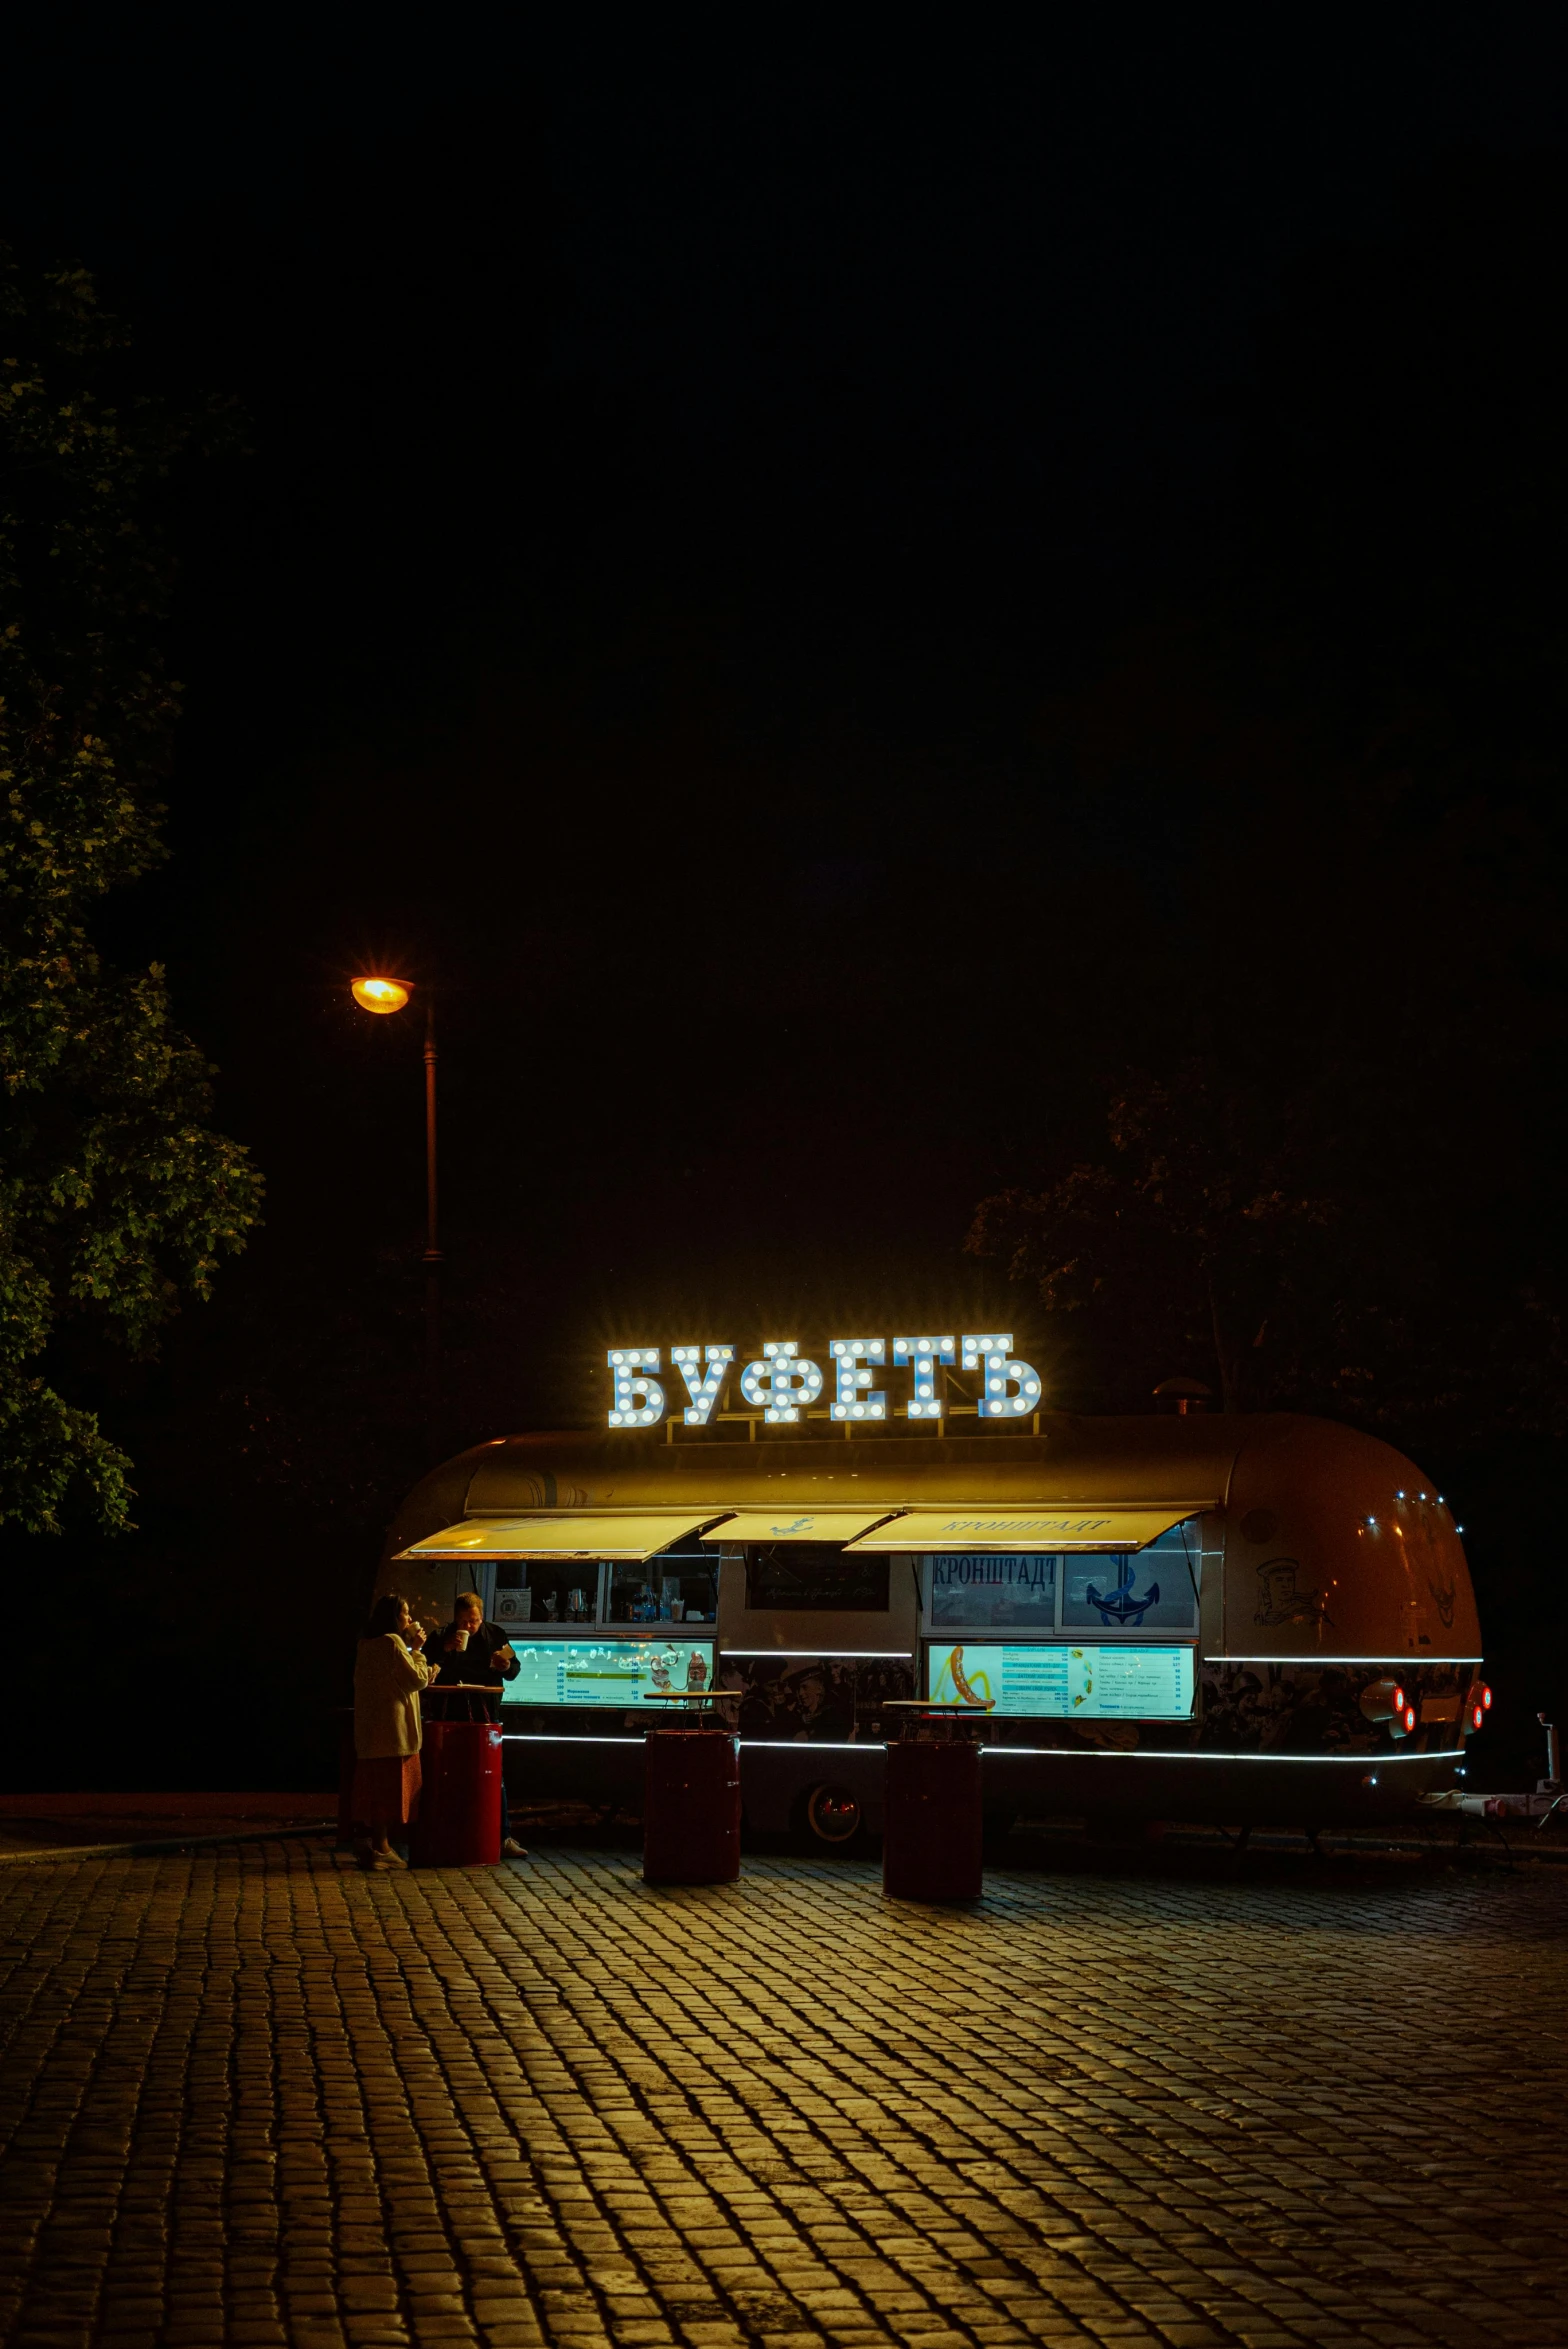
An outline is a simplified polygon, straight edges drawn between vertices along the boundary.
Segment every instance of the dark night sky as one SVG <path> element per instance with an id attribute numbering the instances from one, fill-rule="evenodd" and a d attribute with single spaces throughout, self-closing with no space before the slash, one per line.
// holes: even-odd
<path id="1" fill-rule="evenodd" d="M 956 1313 L 996 1280 L 957 1255 L 974 1201 L 1086 1121 L 1094 1076 L 1140 1040 L 1084 975 L 1121 954 L 1111 906 L 1181 892 L 1193 813 L 1149 777 L 1107 796 L 1044 771 L 1039 712 L 1084 683 L 1117 628 L 1215 566 L 1257 322 L 1303 254 L 1394 234 L 1409 185 L 1456 148 L 1510 157 L 1562 145 L 1565 35 L 1555 9 L 1086 10 L 1023 30 L 999 11 L 836 17 L 706 12 L 58 9 L 9 26 L 0 118 L 0 216 L 29 251 L 79 253 L 135 324 L 150 369 L 236 392 L 251 414 L 252 457 L 211 473 L 186 499 L 180 653 L 190 704 L 172 796 L 173 864 L 106 924 L 115 949 L 167 958 L 182 1020 L 221 1065 L 221 1117 L 255 1146 L 272 1193 L 247 1279 L 268 1281 L 414 1240 L 419 1206 L 417 1052 L 348 1009 L 340 981 L 358 960 L 399 960 L 442 986 L 448 1223 L 457 1284 L 504 1272 L 532 1350 L 569 1355 L 687 1307 Z M 548 1406 L 524 1372 L 499 1420 Z"/>
<path id="2" fill-rule="evenodd" d="M 180 1698 L 139 1712 L 135 1771 L 206 1784 L 217 1749 L 249 1783 L 324 1784 L 329 1707 L 391 1509 L 423 1465 L 419 1034 L 353 1011 L 345 981 L 373 961 L 436 984 L 442 1013 L 448 1446 L 600 1411 L 605 1343 L 938 1324 L 1014 1328 L 1066 1408 L 1142 1408 L 1156 1375 L 1216 1375 L 1185 1303 L 1162 1322 L 1157 1281 L 1088 1345 L 961 1246 L 980 1198 L 1104 1151 L 1106 1096 L 1124 1072 L 1211 1050 L 1245 1115 L 1277 1120 L 1300 1067 L 1323 1066 L 1379 1300 L 1408 1258 L 1433 1351 L 1388 1357 L 1422 1425 L 1396 1431 L 1462 1501 L 1523 1771 L 1536 1706 L 1550 1702 L 1561 1454 L 1529 1399 L 1558 1382 L 1567 829 L 1563 822 L 1568 33 L 1561 8 L 1371 7 L 845 12 L 54 6 L 0 23 L 0 230 L 30 261 L 80 257 L 134 328 L 144 381 L 234 396 L 250 449 L 186 477 L 168 515 L 184 560 L 174 654 L 186 687 L 164 870 L 104 909 L 107 950 L 168 963 L 178 1019 L 218 1064 L 218 1119 L 251 1145 L 268 1181 L 267 1225 L 148 1372 L 73 1354 L 67 1385 L 134 1455 L 138 1532 L 14 1543 L 17 1590 L 62 1584 L 125 1666 Z M 128 1763 L 111 1704 L 61 1737 L 55 1693 L 17 1695 L 7 1769 L 117 1779 Z"/>

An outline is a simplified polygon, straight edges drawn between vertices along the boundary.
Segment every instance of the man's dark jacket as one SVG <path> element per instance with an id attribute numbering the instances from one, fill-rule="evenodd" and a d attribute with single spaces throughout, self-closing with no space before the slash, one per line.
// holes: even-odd
<path id="1" fill-rule="evenodd" d="M 469 1633 L 466 1650 L 446 1652 L 445 1644 L 458 1628 L 453 1620 L 429 1639 L 423 1652 L 436 1673 L 425 1694 L 423 1705 L 431 1719 L 498 1720 L 498 1698 L 479 1694 L 441 1695 L 461 1683 L 493 1685 L 516 1677 L 521 1665 L 514 1654 L 509 1662 L 497 1661 L 496 1651 L 509 1643 L 510 1633 L 487 1620 Z"/>

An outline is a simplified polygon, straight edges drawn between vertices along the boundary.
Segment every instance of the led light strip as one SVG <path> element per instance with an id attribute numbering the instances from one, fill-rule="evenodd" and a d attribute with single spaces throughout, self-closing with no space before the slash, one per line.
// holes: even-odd
<path id="1" fill-rule="evenodd" d="M 763 1741 L 741 1739 L 742 1746 L 810 1753 L 839 1752 L 883 1752 L 887 1749 L 883 1743 L 816 1743 L 806 1746 L 797 1741 Z M 643 1744 L 643 1738 L 635 1736 L 575 1736 L 568 1733 L 529 1733 L 503 1732 L 503 1742 L 529 1742 Z"/>
<path id="2" fill-rule="evenodd" d="M 893 1660 L 912 1663 L 914 1659 L 910 1650 L 888 1651 L 840 1651 L 818 1648 L 790 1651 L 774 1649 L 754 1650 L 738 1650 L 724 1646 L 721 1650 L 721 1659 L 771 1657 L 823 1659 Z"/>
<path id="3" fill-rule="evenodd" d="M 643 1738 L 630 1736 L 577 1736 L 566 1733 L 551 1734 L 503 1732 L 502 1742 L 552 1742 L 587 1743 L 642 1744 Z"/>
<path id="4" fill-rule="evenodd" d="M 1118 1760 L 1205 1761 L 1342 1765 L 1380 1769 L 1398 1762 L 1429 1761 L 1464 1758 L 1465 1748 L 1407 1754 L 1384 1753 L 1351 1755 L 1298 1755 L 1244 1752 L 1213 1752 L 1188 1750 L 1133 1749 L 1127 1752 L 1057 1748 L 1040 1749 L 998 1745 L 981 1746 L 982 1754 L 1027 1756 L 1077 1760 L 1096 1759 Z"/>
<path id="5" fill-rule="evenodd" d="M 851 1752 L 886 1752 L 886 1744 L 881 1742 L 833 1743 L 827 1742 L 804 1744 L 799 1741 L 741 1740 L 742 1749 L 783 1750 L 798 1753 Z"/>
<path id="6" fill-rule="evenodd" d="M 982 1755 L 1085 1760 L 1221 1761 L 1278 1764 L 1323 1764 L 1382 1768 L 1399 1762 L 1463 1760 L 1466 1749 L 1443 1749 L 1431 1753 L 1356 1755 L 1300 1755 L 1136 1749 L 1129 1752 L 1108 1752 L 1102 1749 L 1031 1748 L 1003 1745 L 981 1745 Z M 740 1739 L 743 1750 L 782 1750 L 798 1754 L 886 1752 L 885 1743 L 814 1743 Z M 632 1736 L 583 1736 L 503 1732 L 503 1742 L 642 1744 L 643 1738 Z"/>
<path id="7" fill-rule="evenodd" d="M 1478 1665 L 1485 1660 L 1479 1656 L 1433 1656 L 1417 1653 L 1408 1653 L 1397 1656 L 1324 1656 L 1318 1655 L 1260 1656 L 1211 1655 L 1202 1658 L 1203 1663 L 1336 1664 L 1398 1665 L 1407 1667 L 1430 1664 L 1448 1665 L 1461 1664 Z"/>

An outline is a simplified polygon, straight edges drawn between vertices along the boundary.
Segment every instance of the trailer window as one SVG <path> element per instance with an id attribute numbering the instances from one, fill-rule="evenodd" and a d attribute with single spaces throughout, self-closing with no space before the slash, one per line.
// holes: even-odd
<path id="1" fill-rule="evenodd" d="M 768 1611 L 852 1611 L 885 1612 L 889 1607 L 889 1560 L 887 1554 L 845 1553 L 837 1547 L 795 1542 L 747 1547 L 747 1608 Z"/>
<path id="2" fill-rule="evenodd" d="M 1062 1626 L 1105 1632 L 1193 1627 L 1197 1621 L 1199 1552 L 1193 1526 L 1178 1526 L 1139 1553 L 1080 1555 L 1064 1560 Z"/>
<path id="3" fill-rule="evenodd" d="M 1053 1630 L 1056 1624 L 1056 1598 L 1061 1561 L 1057 1556 L 1037 1553 L 1016 1555 L 947 1553 L 930 1557 L 930 1620 L 933 1628 L 993 1628 Z"/>
<path id="4" fill-rule="evenodd" d="M 562 1561 L 505 1562 L 497 1566 L 493 1619 L 499 1624 L 592 1624 L 597 1622 L 601 1568 L 598 1561 L 577 1559 Z"/>
<path id="5" fill-rule="evenodd" d="M 662 1553 L 643 1563 L 616 1562 L 610 1569 L 608 1620 L 615 1623 L 688 1622 L 713 1622 L 716 1618 L 717 1561 L 708 1553 L 680 1554 Z"/>

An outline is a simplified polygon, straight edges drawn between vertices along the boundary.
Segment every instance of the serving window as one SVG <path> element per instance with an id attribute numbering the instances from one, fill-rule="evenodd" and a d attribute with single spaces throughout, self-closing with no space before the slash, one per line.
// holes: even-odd
<path id="1" fill-rule="evenodd" d="M 997 1632 L 1048 1637 L 1063 1631 L 1079 1631 L 1093 1639 L 1134 1642 L 1197 1629 L 1201 1556 L 1198 1529 L 1190 1520 L 1138 1552 L 937 1553 L 922 1561 L 923 1597 L 929 1631 Z"/>
<path id="2" fill-rule="evenodd" d="M 503 1626 L 531 1623 L 561 1626 L 595 1624 L 599 1619 L 601 1564 L 594 1559 L 499 1561 L 495 1568 L 494 1620 Z"/>
<path id="3" fill-rule="evenodd" d="M 716 1619 L 718 1562 L 710 1555 L 699 1552 L 691 1554 L 662 1553 L 642 1563 L 615 1562 L 608 1570 L 607 1620 L 613 1623 L 712 1622 Z"/>
<path id="4" fill-rule="evenodd" d="M 789 1612 L 885 1612 L 889 1611 L 890 1561 L 887 1553 L 846 1552 L 837 1546 L 792 1541 L 769 1545 L 748 1545 L 746 1552 L 747 1608 L 756 1611 Z"/>
<path id="5" fill-rule="evenodd" d="M 527 1626 L 536 1631 L 672 1623 L 715 1622 L 718 1562 L 704 1552 L 662 1553 L 642 1562 L 606 1561 L 580 1558 L 497 1562 L 494 1571 L 493 1619 L 505 1629 Z"/>
<path id="6" fill-rule="evenodd" d="M 1056 1629 L 1060 1557 L 1041 1554 L 1000 1555 L 987 1553 L 939 1555 L 927 1559 L 927 1610 L 931 1628 L 962 1627 L 1031 1629 L 1050 1632 Z"/>

